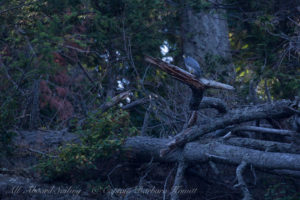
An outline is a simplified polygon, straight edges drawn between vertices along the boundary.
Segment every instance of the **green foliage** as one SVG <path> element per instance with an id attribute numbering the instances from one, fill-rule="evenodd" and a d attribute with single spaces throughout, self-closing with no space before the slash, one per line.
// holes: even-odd
<path id="1" fill-rule="evenodd" d="M 81 137 L 81 143 L 69 144 L 60 148 L 59 150 L 58 157 L 42 161 L 39 166 L 41 173 L 45 179 L 49 181 L 66 176 L 72 179 L 77 179 L 76 175 L 81 174 L 80 178 L 83 179 L 87 176 L 90 171 L 88 170 L 101 170 L 101 162 L 99 166 L 96 162 L 100 160 L 104 161 L 116 156 L 120 156 L 122 152 L 121 147 L 127 137 L 136 134 L 136 128 L 131 126 L 128 113 L 122 110 L 109 110 L 109 111 L 100 115 L 100 113 L 94 113 L 89 115 L 86 125 L 78 130 L 78 133 Z"/>
<path id="2" fill-rule="evenodd" d="M 261 80 L 262 82 L 266 81 L 271 95 L 274 99 L 285 98 L 292 98 L 299 94 L 300 86 L 299 82 L 300 78 L 299 50 L 296 46 L 296 41 L 298 29 L 297 25 L 291 21 L 300 19 L 294 7 L 297 6 L 296 1 L 290 0 L 285 2 L 278 0 L 265 1 L 261 0 L 257 1 L 231 0 L 226 0 L 228 4 L 235 4 L 235 9 L 231 9 L 227 10 L 229 27 L 230 34 L 229 34 L 231 45 L 235 53 L 233 55 L 235 65 L 237 69 L 237 74 L 239 77 L 243 73 L 250 75 L 250 79 Z M 264 99 L 266 95 L 264 90 L 259 93 L 259 98 Z M 239 84 L 247 84 L 248 80 L 244 81 Z"/>
<path id="3" fill-rule="evenodd" d="M 167 23 L 170 8 L 166 8 L 163 1 L 120 0 L 88 1 L 69 0 L 61 2 L 56 0 L 43 1 L 27 0 L 22 4 L 16 0 L 0 3 L 0 11 L 8 10 L 0 15 L 0 56 L 7 67 L 13 80 L 18 80 L 19 87 L 25 90 L 29 90 L 33 81 L 39 78 L 46 81 L 52 91 L 52 97 L 58 96 L 51 88 L 56 88 L 57 82 L 52 81 L 53 76 L 62 71 L 66 72 L 75 71 L 77 67 L 74 62 L 80 61 L 86 70 L 100 66 L 98 75 L 92 80 L 99 80 L 98 84 L 104 89 L 100 92 L 105 95 L 105 88 L 111 86 L 111 81 L 115 84 L 117 78 L 125 77 L 129 80 L 132 87 L 140 88 L 140 80 L 145 71 L 144 54 L 160 57 L 160 46 L 167 37 L 162 30 Z M 40 109 L 41 122 L 40 126 L 53 127 L 60 124 L 62 120 L 57 120 L 57 109 Z M 89 89 L 90 85 L 88 81 L 78 87 L 72 87 L 74 91 L 73 95 L 91 96 Z M 86 102 L 92 107 L 101 105 L 105 99 L 100 99 L 101 101 Z M 152 74 L 148 74 L 144 79 L 160 83 L 161 77 L 152 80 Z M 103 59 L 102 54 L 109 54 L 109 64 Z M 44 103 L 51 105 L 50 98 L 43 98 Z M 67 101 L 71 103 L 73 107 L 80 107 L 72 102 L 68 96 Z M 0 85 L 6 85 L 6 79 L 0 79 Z M 89 97 L 82 101 L 90 101 Z M 112 70 L 107 77 L 108 70 Z M 22 101 L 20 98 L 15 100 Z"/>
<path id="4" fill-rule="evenodd" d="M 212 6 L 212 3 L 210 1 L 204 0 L 187 0 L 186 3 L 188 6 L 192 7 L 195 11 L 199 12 L 204 10 L 208 10 L 209 12 L 209 8 L 213 7 Z"/>

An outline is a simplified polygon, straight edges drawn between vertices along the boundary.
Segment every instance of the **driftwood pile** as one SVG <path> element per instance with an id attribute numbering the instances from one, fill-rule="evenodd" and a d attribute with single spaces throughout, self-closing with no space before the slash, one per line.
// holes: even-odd
<path id="1" fill-rule="evenodd" d="M 177 170 L 173 186 L 173 190 L 181 186 L 185 175 L 185 171 L 190 165 L 195 163 L 199 164 L 208 163 L 217 174 L 218 170 L 215 163 L 221 163 L 236 166 L 236 172 L 237 184 L 234 186 L 240 188 L 245 200 L 248 200 L 252 198 L 243 176 L 243 172 L 251 165 L 251 169 L 260 169 L 275 174 L 282 174 L 300 178 L 300 148 L 299 144 L 300 116 L 298 109 L 300 104 L 298 98 L 294 101 L 286 100 L 282 100 L 271 103 L 250 106 L 229 110 L 224 102 L 220 99 L 208 97 L 202 97 L 205 90 L 211 88 L 229 90 L 234 90 L 233 86 L 202 78 L 198 80 L 192 75 L 176 66 L 164 62 L 146 55 L 146 61 L 153 64 L 176 79 L 189 86 L 192 90 L 193 94 L 190 105 L 190 118 L 183 130 L 171 138 L 155 138 L 143 136 L 130 137 L 126 141 L 123 147 L 127 151 L 135 158 L 146 161 L 153 160 L 160 162 L 166 162 L 177 163 Z M 77 141 L 78 138 L 66 132 L 61 132 L 53 134 L 41 132 L 33 135 L 31 142 L 30 137 L 33 132 L 26 132 L 22 131 L 14 142 L 27 148 L 32 154 L 44 154 L 43 149 L 39 149 L 40 144 L 48 144 L 50 149 L 54 146 L 68 142 Z M 207 118 L 197 120 L 198 110 L 204 108 L 211 108 L 215 109 L 220 113 L 217 117 L 211 119 Z M 116 105 L 130 95 L 130 90 L 116 96 L 109 102 L 99 108 L 104 112 L 111 107 Z M 291 130 L 278 128 L 278 121 L 293 117 L 295 128 Z M 141 104 L 145 104 L 150 101 L 147 97 L 133 102 L 123 107 L 126 110 Z M 245 123 L 258 120 L 269 122 L 269 126 L 253 126 L 245 125 Z M 171 200 L 179 199 L 178 193 L 171 192 Z M 37 135 L 42 138 L 39 144 L 35 144 Z M 267 138 L 279 138 L 275 141 Z"/>

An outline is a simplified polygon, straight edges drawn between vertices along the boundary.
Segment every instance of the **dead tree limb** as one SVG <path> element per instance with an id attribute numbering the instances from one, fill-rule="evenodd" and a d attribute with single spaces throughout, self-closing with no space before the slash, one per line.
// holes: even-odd
<path id="1" fill-rule="evenodd" d="M 192 90 L 192 97 L 190 103 L 190 110 L 192 110 L 193 111 L 191 115 L 190 119 L 188 123 L 188 127 L 189 127 L 193 126 L 196 122 L 197 118 L 197 112 L 199 109 L 199 107 L 203 97 L 204 90 L 210 88 L 214 88 L 230 90 L 235 90 L 232 86 L 221 83 L 211 80 L 209 80 L 202 78 L 198 80 L 195 76 L 176 66 L 171 64 L 169 64 L 159 59 L 151 57 L 152 56 L 145 56 L 145 60 L 150 63 L 155 65 L 172 76 L 176 79 L 189 86 Z M 178 135 L 182 135 L 186 136 L 191 131 L 189 130 L 184 130 Z M 177 140 L 176 140 L 171 143 L 170 142 L 170 147 L 174 145 L 177 145 Z M 169 148 L 164 151 L 166 153 L 167 153 L 173 148 Z"/>
<path id="2" fill-rule="evenodd" d="M 182 148 L 173 151 L 164 157 L 160 157 L 160 153 L 159 149 L 163 148 L 166 144 L 170 142 L 170 139 L 162 139 L 138 136 L 136 137 L 128 138 L 124 145 L 124 149 L 129 151 L 139 159 L 148 159 L 153 156 L 154 160 L 164 162 L 178 162 L 182 160 L 186 162 L 196 162 L 200 163 L 207 162 L 211 160 L 215 162 L 239 165 L 243 161 L 254 166 L 254 167 L 262 169 L 282 169 L 300 171 L 300 155 L 298 154 L 271 152 L 266 152 L 247 148 L 229 145 L 218 142 L 211 142 L 206 144 L 202 144 L 198 142 L 191 142 L 187 144 Z"/>
<path id="3" fill-rule="evenodd" d="M 276 134 L 281 135 L 288 136 L 292 136 L 296 133 L 294 131 L 278 129 L 269 128 L 253 126 L 240 126 L 235 128 L 231 131 L 232 133 L 242 131 L 248 131 L 264 133 Z"/>
<path id="4" fill-rule="evenodd" d="M 179 194 L 178 190 L 179 191 L 181 187 L 182 180 L 184 177 L 184 173 L 187 166 L 187 164 L 183 161 L 179 161 L 177 170 L 174 182 L 171 193 L 171 200 L 178 200 L 179 198 Z"/>
<path id="5" fill-rule="evenodd" d="M 139 99 L 128 104 L 122 107 L 123 110 L 129 110 L 134 108 L 140 105 L 146 104 L 146 103 L 150 101 L 150 98 L 145 97 L 141 99 Z"/>
<path id="6" fill-rule="evenodd" d="M 20 92 L 24 97 L 25 93 L 21 88 L 19 88 L 19 85 L 13 80 L 8 71 L 7 66 L 5 66 L 2 60 L 1 54 L 0 56 L 0 67 L 2 67 L 8 80 L 12 83 L 16 90 Z"/>
<path id="7" fill-rule="evenodd" d="M 292 102 L 288 100 L 282 100 L 276 102 L 272 104 L 263 104 L 250 107 L 246 107 L 241 109 L 237 109 L 221 117 L 210 120 L 200 126 L 195 126 L 191 127 L 188 131 L 184 130 L 175 136 L 167 145 L 167 147 L 161 150 L 161 156 L 165 155 L 177 147 L 182 146 L 187 143 L 195 140 L 199 137 L 210 132 L 225 128 L 226 127 L 232 125 L 259 119 L 272 118 L 276 119 L 277 118 L 286 118 L 291 116 L 295 113 L 285 108 L 290 106 Z"/>
<path id="8" fill-rule="evenodd" d="M 141 135 L 144 136 L 148 135 L 147 134 L 147 132 L 146 134 L 149 123 L 149 119 L 151 112 L 152 107 L 151 102 L 148 107 L 144 116 L 144 119 L 141 131 Z"/>
<path id="9" fill-rule="evenodd" d="M 230 90 L 235 90 L 232 86 L 218 82 L 215 81 L 202 78 L 198 81 L 195 76 L 180 68 L 174 65 L 170 64 L 167 63 L 159 59 L 151 57 L 152 56 L 145 56 L 145 60 L 150 63 L 155 65 L 162 70 L 166 72 L 172 76 L 176 79 L 188 85 L 193 88 L 198 89 L 196 90 L 201 90 L 209 88 L 221 89 Z"/>
<path id="10" fill-rule="evenodd" d="M 272 141 L 267 141 L 249 138 L 242 138 L 236 137 L 238 138 L 231 138 L 225 141 L 227 142 L 224 143 L 231 145 L 244 147 L 258 150 L 265 151 L 274 152 L 291 153 L 300 154 L 300 147 L 296 146 L 292 148 L 291 149 L 291 144 L 278 142 Z"/>
<path id="11" fill-rule="evenodd" d="M 243 160 L 249 164 L 253 165 L 256 168 L 266 170 L 287 170 L 300 171 L 300 155 L 295 153 L 268 152 L 227 144 L 223 144 L 223 142 L 216 142 L 216 141 L 207 143 L 191 142 L 187 144 L 182 148 L 177 149 L 164 157 L 160 157 L 160 149 L 164 148 L 172 139 L 163 139 L 139 136 L 128 138 L 123 145 L 122 149 L 130 154 L 130 159 L 138 158 L 141 162 L 144 160 L 148 162 L 153 157 L 154 161 L 169 162 L 179 162 L 183 160 L 187 163 L 192 162 L 202 163 L 212 161 L 216 163 L 223 163 L 239 165 Z M 21 148 L 29 148 L 48 153 L 49 151 L 56 150 L 58 145 L 63 145 L 72 142 L 80 142 L 78 139 L 78 135 L 66 132 L 58 131 L 18 131 L 17 134 L 13 141 L 14 145 Z M 40 141 L 35 139 L 40 136 Z M 280 144 L 284 146 L 289 144 Z"/>
<path id="12" fill-rule="evenodd" d="M 196 111 L 192 111 L 192 113 L 187 125 L 187 128 L 191 128 L 190 127 L 195 125 L 197 121 L 198 116 L 198 112 Z"/>
<path id="13" fill-rule="evenodd" d="M 219 98 L 209 97 L 203 97 L 202 102 L 201 100 L 200 108 L 203 109 L 208 108 L 212 108 L 216 109 L 219 113 L 227 113 L 228 111 L 227 105 L 220 99 Z M 150 98 L 146 97 L 139 99 L 132 102 L 128 104 L 123 106 L 122 109 L 124 110 L 128 110 L 133 109 L 140 105 L 143 105 L 149 102 L 150 100 Z"/>
<path id="14" fill-rule="evenodd" d="M 251 200 L 252 198 L 250 193 L 244 180 L 243 175 L 242 175 L 247 166 L 247 163 L 244 161 L 242 161 L 240 165 L 237 167 L 236 171 L 236 175 L 238 180 L 238 184 L 234 186 L 237 187 L 241 188 L 242 191 L 244 196 L 243 199 L 244 200 Z"/>
<path id="15" fill-rule="evenodd" d="M 113 97 L 112 99 L 100 106 L 101 113 L 105 112 L 106 111 L 110 108 L 114 106 L 120 102 L 125 99 L 129 96 L 131 92 L 130 91 L 126 91 L 126 92 L 121 93 Z"/>
<path id="16" fill-rule="evenodd" d="M 95 88 L 98 90 L 99 90 L 100 89 L 98 84 L 93 80 L 89 74 L 85 69 L 80 62 L 77 62 L 77 63 L 79 67 L 84 73 L 84 74 Z M 96 91 L 98 92 L 100 91 Z"/>
<path id="17" fill-rule="evenodd" d="M 228 111 L 227 106 L 221 99 L 212 97 L 203 97 L 202 101 L 201 102 L 200 107 L 201 109 L 206 108 L 213 108 L 217 110 L 218 110 L 219 113 L 227 113 Z"/>

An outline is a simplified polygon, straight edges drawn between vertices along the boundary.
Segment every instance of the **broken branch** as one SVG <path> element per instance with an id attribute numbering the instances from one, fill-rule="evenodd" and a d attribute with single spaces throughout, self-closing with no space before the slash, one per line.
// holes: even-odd
<path id="1" fill-rule="evenodd" d="M 169 64 L 159 59 L 151 57 L 146 55 L 145 60 L 150 63 L 155 65 L 172 76 L 176 79 L 198 90 L 201 90 L 209 88 L 221 89 L 230 90 L 234 90 L 234 87 L 233 87 L 229 85 L 214 81 L 203 78 L 199 80 L 197 80 L 195 76 L 176 66 L 171 64 Z"/>

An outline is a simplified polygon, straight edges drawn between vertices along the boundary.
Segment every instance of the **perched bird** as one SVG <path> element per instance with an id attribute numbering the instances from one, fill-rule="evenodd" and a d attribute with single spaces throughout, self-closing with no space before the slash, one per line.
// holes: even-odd
<path id="1" fill-rule="evenodd" d="M 203 72 L 201 68 L 200 67 L 199 63 L 193 58 L 192 57 L 183 55 L 185 66 L 189 72 L 190 73 L 196 76 L 196 78 L 200 78 L 203 74 Z"/>
<path id="2" fill-rule="evenodd" d="M 193 58 L 192 57 L 183 55 L 185 66 L 189 72 L 190 73 L 194 75 L 197 79 L 204 75 L 203 74 L 203 73 L 198 62 Z M 203 90 L 201 90 L 191 87 L 192 91 L 192 96 L 190 100 L 190 105 L 189 103 L 190 110 L 195 111 L 199 110 L 199 106 L 201 101 L 203 97 Z"/>

